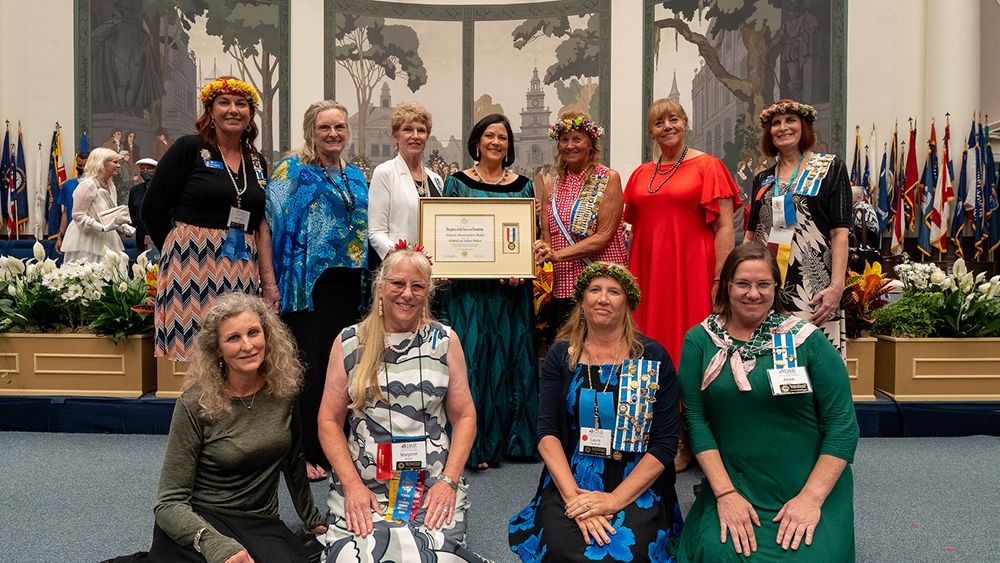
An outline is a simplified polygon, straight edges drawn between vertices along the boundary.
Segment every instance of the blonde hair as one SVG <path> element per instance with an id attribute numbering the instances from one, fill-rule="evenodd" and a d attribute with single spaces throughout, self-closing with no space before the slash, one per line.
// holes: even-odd
<path id="1" fill-rule="evenodd" d="M 258 297 L 236 292 L 219 297 L 202 316 L 200 329 L 195 338 L 195 345 L 191 362 L 182 386 L 183 391 L 196 390 L 202 416 L 210 420 L 223 418 L 232 412 L 232 402 L 225 390 L 227 379 L 220 349 L 220 327 L 225 320 L 248 311 L 256 314 L 260 320 L 265 339 L 264 359 L 257 372 L 266 380 L 262 389 L 274 396 L 282 398 L 292 398 L 300 391 L 302 370 L 294 340 L 289 330 L 270 307 Z"/>
<path id="2" fill-rule="evenodd" d="M 689 121 L 686 112 L 681 104 L 677 100 L 670 98 L 661 98 L 654 101 L 649 108 L 647 115 L 647 132 L 651 134 L 655 122 L 659 120 L 676 116 L 684 122 L 685 130 L 687 129 Z M 662 154 L 658 144 L 654 142 L 652 149 L 652 157 L 659 158 Z"/>
<path id="3" fill-rule="evenodd" d="M 84 166 L 83 178 L 92 178 L 99 186 L 108 181 L 110 189 L 114 189 L 114 185 L 112 180 L 112 176 L 107 175 L 104 168 L 106 163 L 120 157 L 119 153 L 109 148 L 100 147 L 92 150 Z"/>
<path id="4" fill-rule="evenodd" d="M 385 351 L 385 331 L 379 305 L 381 298 L 380 293 L 385 280 L 400 264 L 407 262 L 417 267 L 423 278 L 429 285 L 421 325 L 433 320 L 430 310 L 430 303 L 434 293 L 435 287 L 431 274 L 431 265 L 426 255 L 409 248 L 392 251 L 387 255 L 375 275 L 372 285 L 372 297 L 368 314 L 358 325 L 357 333 L 359 358 L 355 368 L 355 378 L 353 384 L 353 397 L 348 408 L 359 410 L 365 407 L 370 399 L 377 403 L 383 399 L 378 378 Z"/>
<path id="5" fill-rule="evenodd" d="M 314 131 L 319 114 L 328 110 L 339 110 L 343 115 L 346 122 L 349 117 L 348 109 L 342 104 L 333 100 L 321 100 L 310 105 L 304 113 L 303 124 L 304 144 L 298 153 L 302 164 L 321 164 L 318 154 L 316 152 L 314 142 Z"/>
<path id="6" fill-rule="evenodd" d="M 600 161 L 601 153 L 601 149 L 600 140 L 584 133 L 591 142 L 591 148 L 588 155 L 588 162 L 585 169 L 589 166 L 594 165 Z M 557 173 L 561 176 L 566 176 L 567 168 L 557 147 L 554 162 Z M 587 120 L 591 120 L 590 116 L 582 112 L 575 110 L 571 110 L 563 113 L 559 116 L 559 120 L 571 120 L 577 117 L 582 117 Z M 565 132 L 564 135 L 570 132 Z"/>
<path id="7" fill-rule="evenodd" d="M 556 341 L 565 341 L 569 344 L 568 351 L 568 367 L 574 370 L 579 362 L 583 351 L 583 345 L 588 334 L 588 329 L 581 302 L 576 302 L 567 319 L 559 329 L 556 335 Z M 640 358 L 645 348 L 638 336 L 639 332 L 631 312 L 627 311 L 624 317 L 622 333 L 628 352 L 628 358 Z M 598 276 L 593 278 L 606 277 L 620 283 L 610 277 L 604 276 Z"/>
<path id="8" fill-rule="evenodd" d="M 391 134 L 395 135 L 403 124 L 413 121 L 423 123 L 427 128 L 429 136 L 432 129 L 432 120 L 431 115 L 425 107 L 419 104 L 411 102 L 404 102 L 397 106 L 390 119 Z"/>

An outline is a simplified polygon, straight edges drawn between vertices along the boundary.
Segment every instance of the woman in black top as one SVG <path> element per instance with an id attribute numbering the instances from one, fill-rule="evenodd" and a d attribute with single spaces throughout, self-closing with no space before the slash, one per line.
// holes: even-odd
<path id="1" fill-rule="evenodd" d="M 162 252 L 155 307 L 156 356 L 165 356 L 173 360 L 187 360 L 202 312 L 216 296 L 235 291 L 253 294 L 257 292 L 258 282 L 256 231 L 263 220 L 265 184 L 267 176 L 266 161 L 253 145 L 258 130 L 253 118 L 261 100 L 252 85 L 231 77 L 222 77 L 207 84 L 199 95 L 205 111 L 195 123 L 198 134 L 179 138 L 163 155 L 143 201 L 141 215 L 152 241 Z"/>

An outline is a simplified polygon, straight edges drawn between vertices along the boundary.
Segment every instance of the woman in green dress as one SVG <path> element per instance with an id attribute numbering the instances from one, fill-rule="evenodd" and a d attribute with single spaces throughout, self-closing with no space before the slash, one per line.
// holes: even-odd
<path id="1" fill-rule="evenodd" d="M 537 414 L 537 361 L 533 333 L 532 287 L 520 278 L 477 280 L 453 280 L 442 293 L 442 317 L 448 321 L 464 344 L 469 381 L 478 417 L 476 440 L 468 461 L 470 466 L 484 468 L 497 465 L 506 457 L 535 458 L 535 422 Z M 468 152 L 475 162 L 471 167 L 450 176 L 446 181 L 443 196 L 450 197 L 507 198 L 534 198 L 532 181 L 508 169 L 515 159 L 513 132 L 508 119 L 498 113 L 482 118 L 473 128 L 468 138 Z M 531 231 L 508 230 L 504 233 L 516 244 L 529 245 L 534 241 L 525 239 Z"/>
<path id="2" fill-rule="evenodd" d="M 701 486 L 682 533 L 678 561 L 784 561 L 837 562 L 854 561 L 853 479 L 850 468 L 859 434 L 845 365 L 837 351 L 815 326 L 786 313 L 776 295 L 781 279 L 776 260 L 760 243 L 738 246 L 728 257 L 721 272 L 714 313 L 685 335 L 679 371 L 685 420 L 693 450 L 708 479 Z"/>

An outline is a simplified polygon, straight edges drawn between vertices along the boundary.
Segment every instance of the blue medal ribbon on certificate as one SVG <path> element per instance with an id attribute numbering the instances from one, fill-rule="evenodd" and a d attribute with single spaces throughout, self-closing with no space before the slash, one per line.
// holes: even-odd
<path id="1" fill-rule="evenodd" d="M 248 260 L 249 258 L 246 248 L 245 230 L 230 226 L 227 233 L 221 256 L 236 260 Z"/>

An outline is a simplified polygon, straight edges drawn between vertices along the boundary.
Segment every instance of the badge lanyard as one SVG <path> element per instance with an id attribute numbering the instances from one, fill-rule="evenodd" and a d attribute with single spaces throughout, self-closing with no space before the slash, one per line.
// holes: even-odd
<path id="1" fill-rule="evenodd" d="M 803 154 L 792 173 L 786 186 L 786 193 L 781 194 L 781 185 L 777 178 L 777 167 L 775 171 L 772 203 L 772 227 L 768 236 L 767 245 L 769 249 L 776 258 L 781 276 L 781 285 L 784 286 L 788 267 L 790 260 L 793 231 L 791 227 L 797 223 L 797 217 L 794 200 L 795 189 L 793 188 L 805 155 Z"/>
<path id="2" fill-rule="evenodd" d="M 811 382 L 805 368 L 798 365 L 796 354 L 795 336 L 790 332 L 776 332 L 771 335 L 773 339 L 772 354 L 774 368 L 767 370 L 772 393 L 775 397 L 808 393 L 812 392 Z"/>
<path id="3" fill-rule="evenodd" d="M 223 162 L 223 167 L 232 183 L 236 194 L 236 206 L 231 208 L 227 222 L 228 229 L 221 256 L 236 260 L 248 260 L 249 258 L 246 248 L 245 232 L 249 223 L 249 212 L 242 209 L 242 196 L 247 188 L 247 173 L 244 156 L 241 149 L 240 172 L 243 181 L 241 190 L 227 163 Z"/>
<path id="4" fill-rule="evenodd" d="M 615 404 L 614 393 L 607 392 L 612 380 L 620 370 L 620 366 L 592 366 L 588 365 L 587 368 L 589 388 L 581 390 L 578 411 L 578 422 L 581 433 L 580 451 L 585 454 L 606 457 L 611 456 L 611 442 L 613 434 L 615 419 Z M 610 373 L 602 391 L 598 392 L 594 387 L 592 377 L 594 367 L 600 372 L 610 367 Z"/>

